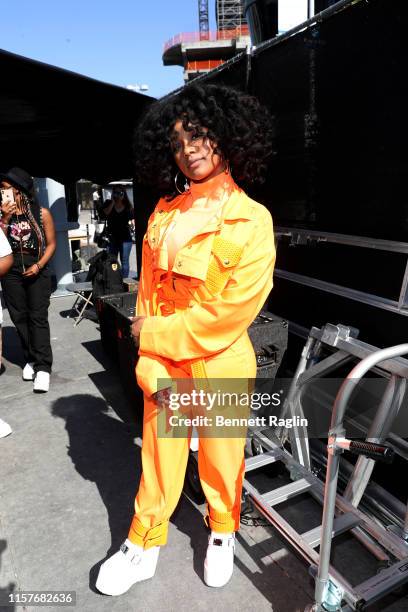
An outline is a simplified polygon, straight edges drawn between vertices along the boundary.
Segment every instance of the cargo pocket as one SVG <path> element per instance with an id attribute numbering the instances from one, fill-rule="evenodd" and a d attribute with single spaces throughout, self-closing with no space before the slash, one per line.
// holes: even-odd
<path id="1" fill-rule="evenodd" d="M 220 293 L 225 287 L 232 274 L 234 269 L 240 261 L 244 247 L 232 241 L 216 236 L 213 243 L 212 256 L 208 269 L 205 284 L 207 289 L 214 295 Z"/>

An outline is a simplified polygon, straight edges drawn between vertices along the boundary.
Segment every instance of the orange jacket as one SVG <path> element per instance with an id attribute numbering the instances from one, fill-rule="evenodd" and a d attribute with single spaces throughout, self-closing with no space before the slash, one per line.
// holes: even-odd
<path id="1" fill-rule="evenodd" d="M 180 213 L 179 207 L 188 194 L 182 194 L 169 202 L 161 198 L 150 218 L 143 244 L 142 263 L 136 313 L 146 317 L 140 334 L 139 357 L 136 372 L 138 383 L 148 397 L 166 384 L 158 384 L 158 380 L 189 375 L 191 364 L 199 360 L 213 359 L 216 354 L 222 355 L 241 338 L 262 307 L 272 287 L 272 277 L 276 253 L 271 215 L 265 207 L 251 199 L 236 185 L 231 177 L 224 174 L 219 178 L 211 179 L 213 185 L 226 180 L 229 188 L 220 218 L 212 219 L 177 252 L 172 269 L 168 271 L 168 255 L 165 237 L 170 225 Z"/>

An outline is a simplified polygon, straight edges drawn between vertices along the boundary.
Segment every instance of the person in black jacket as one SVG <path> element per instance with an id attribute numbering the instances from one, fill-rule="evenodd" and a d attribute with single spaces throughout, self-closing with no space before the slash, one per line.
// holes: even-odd
<path id="1" fill-rule="evenodd" d="M 132 246 L 132 239 L 131 228 L 134 223 L 134 210 L 126 192 L 125 187 L 118 185 L 113 188 L 112 199 L 103 209 L 103 213 L 107 219 L 107 225 L 109 240 L 109 252 L 117 257 L 120 253 L 120 258 L 123 277 L 128 279 L 129 273 L 129 259 Z"/>

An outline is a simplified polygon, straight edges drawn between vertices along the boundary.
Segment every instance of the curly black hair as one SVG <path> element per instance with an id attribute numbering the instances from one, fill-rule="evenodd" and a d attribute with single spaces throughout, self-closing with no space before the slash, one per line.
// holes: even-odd
<path id="1" fill-rule="evenodd" d="M 262 106 L 255 97 L 229 87 L 213 85 L 188 85 L 176 95 L 154 103 L 149 109 L 139 125 L 135 135 L 134 144 L 136 175 L 139 181 L 150 185 L 162 196 L 172 198 L 177 195 L 174 179 L 178 169 L 174 159 L 170 135 L 176 121 L 182 119 L 184 130 L 206 127 L 208 138 L 217 145 L 215 152 L 229 162 L 232 176 L 241 187 L 263 182 L 266 171 L 272 152 L 272 131 L 271 118 L 266 108 Z"/>

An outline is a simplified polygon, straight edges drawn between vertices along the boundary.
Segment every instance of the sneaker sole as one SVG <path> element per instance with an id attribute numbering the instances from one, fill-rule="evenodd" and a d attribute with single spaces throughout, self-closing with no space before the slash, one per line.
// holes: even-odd
<path id="1" fill-rule="evenodd" d="M 154 576 L 155 571 L 152 575 L 149 575 L 142 578 L 138 579 L 130 584 L 125 590 L 116 591 L 113 589 L 106 588 L 106 586 L 104 590 L 103 584 L 99 583 L 98 587 L 98 580 L 96 581 L 95 586 L 100 593 L 104 595 L 113 597 L 117 597 L 124 594 L 130 590 L 134 585 L 144 581 L 152 579 Z"/>
<path id="2" fill-rule="evenodd" d="M 209 585 L 208 581 L 206 569 L 204 567 L 204 581 L 206 585 L 207 586 L 211 588 L 221 588 L 229 583 L 232 577 L 233 573 L 233 571 L 231 574 L 229 578 L 225 582 L 219 583 L 218 584 L 213 582 L 212 584 L 210 583 Z"/>
<path id="3" fill-rule="evenodd" d="M 208 586 L 210 588 L 221 588 L 227 585 L 230 581 L 232 577 L 232 575 L 226 582 L 219 584 L 208 584 L 204 576 L 204 581 L 207 587 Z"/>

